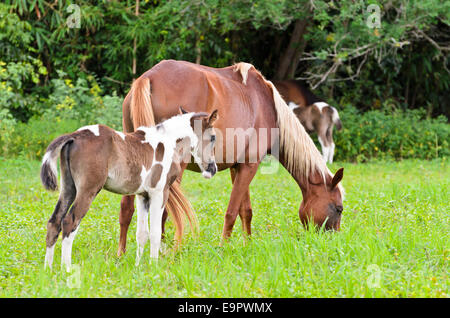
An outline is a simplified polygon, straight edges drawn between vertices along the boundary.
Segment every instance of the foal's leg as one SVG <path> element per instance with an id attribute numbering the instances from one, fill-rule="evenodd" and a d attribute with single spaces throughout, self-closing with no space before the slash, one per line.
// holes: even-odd
<path id="1" fill-rule="evenodd" d="M 242 226 L 243 230 L 249 235 L 251 235 L 251 230 L 252 210 L 249 190 L 247 190 L 244 195 L 240 204 L 239 213 L 240 219 L 241 217 Z M 234 184 L 235 176 L 236 176 L 236 172 L 235 168 L 230 168 L 230 172 L 233 185 Z"/>
<path id="2" fill-rule="evenodd" d="M 162 227 L 161 226 L 162 222 L 162 218 L 165 204 L 167 200 L 168 192 L 165 196 L 165 191 L 169 191 L 168 189 L 160 191 L 156 191 L 156 190 L 151 193 L 150 212 L 150 257 L 154 259 L 158 258 L 161 242 Z"/>
<path id="3" fill-rule="evenodd" d="M 52 267 L 54 253 L 54 250 L 58 236 L 61 231 L 61 225 L 62 219 L 67 212 L 69 207 L 73 201 L 75 194 L 71 195 L 61 194 L 59 198 L 56 206 L 52 215 L 47 224 L 46 249 L 44 264 L 44 269 L 48 265 L 51 269 Z"/>
<path id="4" fill-rule="evenodd" d="M 226 214 L 225 219 L 222 236 L 223 239 L 227 239 L 231 234 L 236 218 L 240 210 L 241 203 L 245 195 L 248 191 L 249 185 L 256 173 L 259 165 L 259 161 L 258 163 L 253 163 L 239 164 L 236 169 L 236 174 Z"/>
<path id="5" fill-rule="evenodd" d="M 328 162 L 332 163 L 333 161 L 335 146 L 333 139 L 333 125 L 331 121 L 330 121 L 326 134 L 326 138 L 329 145 L 328 158 Z"/>
<path id="6" fill-rule="evenodd" d="M 100 189 L 95 189 L 95 191 L 89 190 L 91 191 L 81 190 L 81 192 L 78 188 L 78 192 L 74 202 L 68 213 L 64 217 L 62 223 L 63 240 L 62 243 L 62 253 L 61 257 L 62 259 L 61 266 L 66 266 L 66 269 L 69 273 L 71 265 L 71 261 L 72 245 L 82 218 L 85 216 L 92 202 L 99 190 Z"/>
<path id="7" fill-rule="evenodd" d="M 136 237 L 137 245 L 136 258 L 135 265 L 138 265 L 142 256 L 145 245 L 149 237 L 149 226 L 148 222 L 149 212 L 149 199 L 141 195 L 137 195 L 137 228 Z"/>
<path id="8" fill-rule="evenodd" d="M 120 256 L 126 252 L 126 247 L 127 235 L 128 229 L 134 213 L 134 194 L 129 196 L 123 196 L 121 202 L 119 217 L 120 228 L 119 247 L 118 246 L 117 256 Z"/>
<path id="9" fill-rule="evenodd" d="M 46 253 L 44 263 L 44 268 L 48 265 L 51 269 L 53 263 L 54 249 L 57 239 L 61 230 L 62 219 L 75 199 L 76 189 L 72 177 L 68 168 L 67 160 L 66 159 L 68 155 L 69 146 L 65 146 L 61 151 L 61 189 L 59 198 L 52 215 L 47 224 L 46 247 Z"/>
<path id="10" fill-rule="evenodd" d="M 330 148 L 327 137 L 327 128 L 323 120 L 322 119 L 317 132 L 318 134 L 318 139 L 320 144 L 321 144 L 323 159 L 327 162 L 329 158 L 329 152 L 331 148 Z"/>

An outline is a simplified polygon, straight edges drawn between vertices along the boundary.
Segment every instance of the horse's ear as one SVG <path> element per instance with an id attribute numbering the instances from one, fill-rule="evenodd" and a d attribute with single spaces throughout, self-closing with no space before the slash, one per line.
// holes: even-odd
<path id="1" fill-rule="evenodd" d="M 218 111 L 216 108 L 211 114 L 208 119 L 208 125 L 209 127 L 213 127 L 214 122 L 219 118 Z"/>
<path id="2" fill-rule="evenodd" d="M 179 114 L 184 114 L 189 113 L 187 111 L 182 108 L 182 106 L 180 106 L 179 109 Z"/>
<path id="3" fill-rule="evenodd" d="M 342 179 L 343 178 L 343 174 L 344 168 L 340 168 L 335 174 L 331 182 L 331 189 L 334 189 L 337 185 Z"/>

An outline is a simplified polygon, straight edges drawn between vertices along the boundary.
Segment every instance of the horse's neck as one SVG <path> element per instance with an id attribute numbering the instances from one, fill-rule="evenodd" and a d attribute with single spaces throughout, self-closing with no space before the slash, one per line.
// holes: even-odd
<path id="1" fill-rule="evenodd" d="M 285 156 L 284 156 L 282 152 L 280 154 L 279 162 L 281 163 L 294 179 L 301 189 L 304 198 L 310 187 L 311 183 L 311 181 L 315 183 L 316 184 L 321 183 L 323 182 L 323 178 L 322 174 L 318 171 L 317 170 L 313 172 L 307 177 L 303 174 L 298 171 L 292 170 L 292 168 L 287 165 Z"/>

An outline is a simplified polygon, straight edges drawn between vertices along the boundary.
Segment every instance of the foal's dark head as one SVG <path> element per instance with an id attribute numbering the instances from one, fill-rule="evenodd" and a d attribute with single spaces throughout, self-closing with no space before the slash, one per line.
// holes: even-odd
<path id="1" fill-rule="evenodd" d="M 214 148 L 215 145 L 216 135 L 214 128 L 214 124 L 219 117 L 217 109 L 210 114 L 203 112 L 195 113 L 191 118 L 191 126 L 198 139 L 197 147 L 193 151 L 193 157 L 202 172 L 203 176 L 208 179 L 214 176 L 217 171 Z M 187 113 L 181 106 L 179 111 L 183 114 Z"/>

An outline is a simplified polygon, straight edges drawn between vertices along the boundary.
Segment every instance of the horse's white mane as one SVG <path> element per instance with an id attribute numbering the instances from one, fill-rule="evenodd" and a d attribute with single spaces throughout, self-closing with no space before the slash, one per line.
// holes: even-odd
<path id="1" fill-rule="evenodd" d="M 253 65 L 248 63 L 242 62 L 240 62 L 234 65 L 234 72 L 238 72 L 239 71 L 242 77 L 242 81 L 245 86 L 247 81 L 248 76 L 248 72 L 251 67 L 253 67 Z"/>

